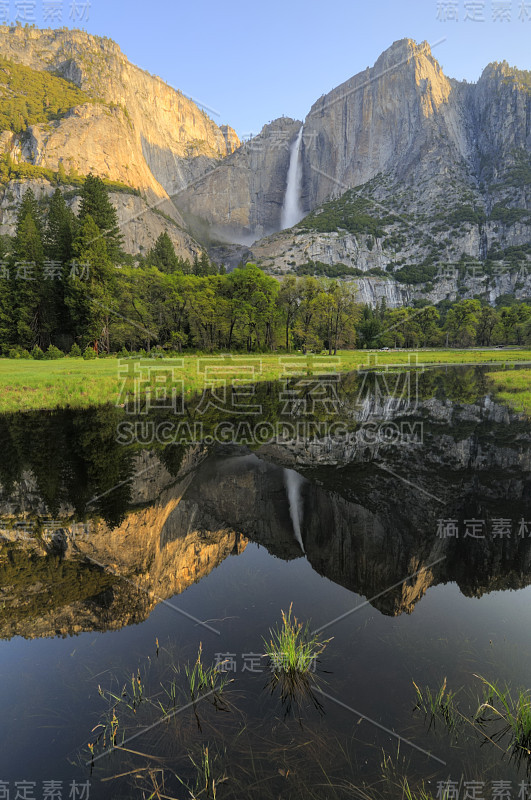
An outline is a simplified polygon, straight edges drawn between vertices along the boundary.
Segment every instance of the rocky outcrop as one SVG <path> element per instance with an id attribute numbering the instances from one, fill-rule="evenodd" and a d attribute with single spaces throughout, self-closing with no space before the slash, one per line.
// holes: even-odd
<path id="1" fill-rule="evenodd" d="M 140 190 L 155 200 L 166 196 L 166 192 L 153 175 L 139 147 L 134 130 L 122 109 L 118 107 L 111 109 L 101 104 L 87 104 L 72 109 L 64 119 L 52 124 L 31 126 L 24 135 L 19 149 L 24 160 L 32 164 L 57 171 L 61 164 L 67 173 L 72 170 L 82 174 L 92 173 Z M 16 144 L 11 153 L 17 155 Z"/>
<path id="2" fill-rule="evenodd" d="M 314 227 L 309 223 L 264 239 L 263 232 L 279 231 L 282 196 L 271 196 L 269 178 L 273 169 L 277 186 L 286 185 L 288 159 L 275 160 L 273 154 L 282 141 L 286 150 L 296 135 L 296 122 L 289 137 L 277 122 L 239 151 L 177 198 L 183 209 L 209 221 L 219 235 L 239 241 L 263 237 L 252 246 L 254 260 L 277 276 L 313 261 L 328 265 L 343 264 L 364 271 L 383 268 L 390 273 L 410 264 L 456 264 L 463 253 L 483 263 L 496 247 L 502 262 L 506 248 L 529 246 L 531 217 L 529 193 L 531 92 L 529 75 L 503 64 L 489 64 L 476 85 L 446 78 L 427 44 L 404 39 L 394 43 L 374 64 L 315 102 L 304 122 L 301 151 L 303 209 L 321 214 L 324 202 L 341 196 L 353 188 L 352 199 L 365 201 L 363 211 L 383 233 L 376 236 L 343 228 L 338 208 L 326 208 L 332 227 Z M 531 257 L 524 252 L 519 275 L 488 280 L 485 275 L 481 286 L 466 278 L 447 285 L 437 277 L 415 286 L 387 289 L 399 303 L 414 297 L 427 297 L 434 302 L 479 294 L 491 302 L 508 288 L 521 299 L 529 297 L 529 282 L 521 271 L 531 271 Z M 379 296 L 379 280 L 369 275 L 363 283 L 364 296 Z M 261 153 L 259 162 L 252 154 L 250 147 Z"/>
<path id="3" fill-rule="evenodd" d="M 0 152 L 9 153 L 14 163 L 23 162 L 55 171 L 73 172 L 83 175 L 91 173 L 126 185 L 140 191 L 142 200 L 117 196 L 113 199 L 123 222 L 132 211 L 132 220 L 123 226 L 126 251 L 136 254 L 148 250 L 162 230 L 167 230 L 180 257 L 191 258 L 202 250 L 185 229 L 185 224 L 170 200 L 170 195 L 193 181 L 240 146 L 235 130 L 227 126 L 220 128 L 195 103 L 154 76 L 132 65 L 114 42 L 79 31 L 62 30 L 41 30 L 17 27 L 0 26 L 0 49 L 4 57 L 36 70 L 46 70 L 75 84 L 94 100 L 73 108 L 60 118 L 46 123 L 33 125 L 19 135 L 3 131 L 0 140 Z M 3 232 L 10 232 L 10 218 L 2 219 Z M 17 194 L 12 185 L 7 187 L 6 194 Z M 155 213 L 147 212 L 148 205 L 156 209 Z M 167 220 L 167 216 L 176 220 L 176 226 Z"/>
<path id="4" fill-rule="evenodd" d="M 0 47 L 4 55 L 31 68 L 55 73 L 79 87 L 90 100 L 45 124 L 34 125 L 21 134 L 0 131 L 0 151 L 39 167 L 92 172 L 137 188 L 150 205 L 166 202 L 163 211 L 210 249 L 234 243 L 253 250 L 211 251 L 231 269 L 242 260 L 256 260 L 265 270 L 280 275 L 312 262 L 333 266 L 340 264 L 370 273 L 358 281 L 360 296 L 372 303 L 385 296 L 392 306 L 426 296 L 431 302 L 479 295 L 491 303 L 503 293 L 514 293 L 520 300 L 529 297 L 531 207 L 529 196 L 531 92 L 529 74 L 503 64 L 490 64 L 475 85 L 447 78 L 425 42 L 399 39 L 378 58 L 376 63 L 317 100 L 304 120 L 300 152 L 302 178 L 300 202 L 304 211 L 328 215 L 327 225 L 315 225 L 311 220 L 279 235 L 291 150 L 302 123 L 288 118 L 277 119 L 242 146 L 229 125 L 218 126 L 190 98 L 130 63 L 115 42 L 78 31 L 0 27 Z M 424 282 L 405 287 L 403 275 L 396 284 L 392 274 L 404 266 L 456 264 L 463 254 L 478 260 L 513 258 L 508 274 L 502 269 L 478 281 L 466 277 L 448 281 L 433 272 Z M 344 222 L 338 208 L 322 206 L 327 201 L 343 200 L 348 189 L 354 192 L 349 201 L 364 201 L 358 212 L 373 222 L 367 229 L 359 218 L 351 226 Z M 125 236 L 130 250 L 148 248 L 153 237 L 136 226 Z M 169 227 L 180 254 L 194 255 L 200 248 L 179 229 Z M 511 248 L 520 248 L 517 267 Z M 373 270 L 387 271 L 389 283 Z"/>

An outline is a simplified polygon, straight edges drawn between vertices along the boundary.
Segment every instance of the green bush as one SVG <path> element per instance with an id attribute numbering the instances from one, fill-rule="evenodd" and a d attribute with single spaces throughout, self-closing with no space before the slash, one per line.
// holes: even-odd
<path id="1" fill-rule="evenodd" d="M 8 349 L 8 357 L 12 359 L 31 359 L 31 355 L 28 350 L 18 346 Z"/>
<path id="2" fill-rule="evenodd" d="M 74 343 L 71 348 L 69 354 L 70 357 L 75 358 L 79 358 L 83 356 L 81 349 L 77 343 Z"/>
<path id="3" fill-rule="evenodd" d="M 463 204 L 455 207 L 446 217 L 447 221 L 455 225 L 460 225 L 461 223 L 468 222 L 474 224 L 481 224 L 485 222 L 485 212 L 481 209 L 477 209 L 469 205 Z"/>
<path id="4" fill-rule="evenodd" d="M 87 347 L 83 353 L 83 359 L 86 360 L 94 360 L 98 358 L 97 354 L 93 348 L 89 345 Z"/>
<path id="5" fill-rule="evenodd" d="M 35 360 L 41 360 L 44 356 L 44 354 L 41 348 L 37 345 L 35 345 L 32 350 L 31 353 L 31 357 Z"/>
<path id="6" fill-rule="evenodd" d="M 60 359 L 64 357 L 64 353 L 54 345 L 50 345 L 44 354 L 44 359 L 49 360 L 55 360 Z"/>
<path id="7" fill-rule="evenodd" d="M 501 203 L 496 203 L 492 209 L 490 217 L 491 220 L 498 221 L 505 225 L 511 225 L 531 216 L 530 212 L 525 209 L 509 207 L 506 206 Z"/>

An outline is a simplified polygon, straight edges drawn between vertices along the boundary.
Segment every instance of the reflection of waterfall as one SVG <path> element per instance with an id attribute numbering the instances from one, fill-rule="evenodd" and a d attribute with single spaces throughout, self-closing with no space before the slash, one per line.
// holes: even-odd
<path id="1" fill-rule="evenodd" d="M 289 503 L 290 516 L 292 521 L 295 537 L 300 546 L 303 553 L 305 552 L 301 534 L 301 527 L 303 511 L 301 488 L 304 481 L 303 477 L 295 471 L 288 469 L 284 469 L 284 479 L 288 497 Z"/>
<path id="2" fill-rule="evenodd" d="M 303 130 L 302 125 L 296 139 L 291 148 L 290 157 L 290 163 L 288 172 L 286 192 L 281 217 L 281 229 L 290 228 L 301 220 L 304 215 L 300 202 L 302 179 L 301 149 Z"/>

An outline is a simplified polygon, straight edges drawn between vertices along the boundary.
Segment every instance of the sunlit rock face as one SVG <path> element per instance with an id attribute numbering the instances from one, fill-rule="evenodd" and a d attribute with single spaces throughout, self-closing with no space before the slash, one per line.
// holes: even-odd
<path id="1" fill-rule="evenodd" d="M 0 153 L 9 154 L 15 163 L 19 161 L 56 171 L 60 168 L 83 175 L 90 173 L 122 183 L 139 191 L 141 196 L 114 194 L 112 198 L 123 226 L 125 251 L 134 254 L 149 250 L 163 229 L 167 231 L 181 257 L 190 259 L 202 249 L 187 232 L 185 223 L 170 199 L 171 195 L 193 181 L 239 147 L 238 137 L 230 126 L 220 127 L 186 95 L 132 64 L 113 41 L 77 30 L 40 30 L 32 28 L 0 26 L 0 49 L 4 57 L 38 71 L 52 72 L 81 88 L 89 98 L 87 102 L 72 108 L 60 119 L 31 126 L 21 134 L 4 132 L 0 139 Z M 10 181 L 0 198 L 0 231 L 12 234 L 19 195 L 30 187 L 39 195 L 51 194 L 55 187 L 47 181 Z"/>

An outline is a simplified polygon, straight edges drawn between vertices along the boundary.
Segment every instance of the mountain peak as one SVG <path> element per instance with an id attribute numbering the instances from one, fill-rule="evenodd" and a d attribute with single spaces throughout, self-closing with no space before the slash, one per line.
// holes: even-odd
<path id="1" fill-rule="evenodd" d="M 429 43 L 425 41 L 418 43 L 414 40 L 409 38 L 404 38 L 396 41 L 381 54 L 376 61 L 373 68 L 376 73 L 382 71 L 399 67 L 402 64 L 406 65 L 413 60 L 419 61 L 426 59 L 438 67 L 438 63 L 433 57 Z"/>

